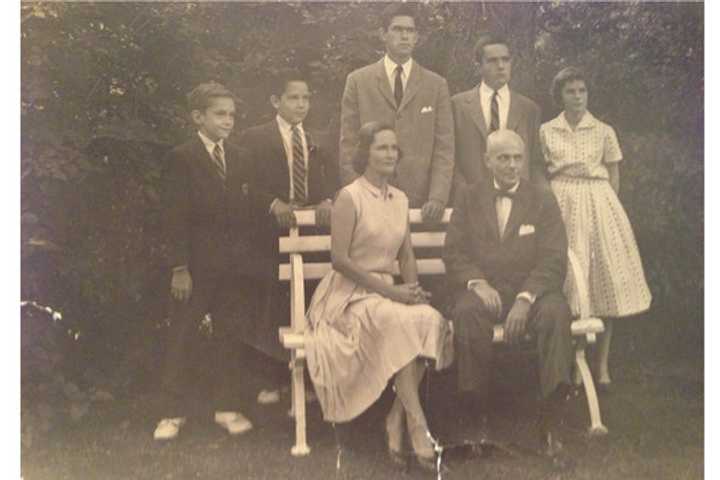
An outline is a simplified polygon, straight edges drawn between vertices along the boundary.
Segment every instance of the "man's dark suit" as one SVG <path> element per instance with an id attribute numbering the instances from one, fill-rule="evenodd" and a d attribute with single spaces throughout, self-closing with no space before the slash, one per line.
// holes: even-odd
<path id="1" fill-rule="evenodd" d="M 448 229 L 443 256 L 449 279 L 454 289 L 461 292 L 456 299 L 454 315 L 460 391 L 473 391 L 482 399 L 486 399 L 490 369 L 493 324 L 504 321 L 519 292 L 527 292 L 537 297 L 529 312 L 528 329 L 537 334 L 540 357 L 540 380 L 543 397 L 550 395 L 560 383 L 569 383 L 572 358 L 570 326 L 570 312 L 562 292 L 566 268 L 567 239 L 559 208 L 552 193 L 522 179 L 512 203 L 512 207 L 502 239 L 499 234 L 494 187 L 490 178 L 463 189 L 459 192 Z M 467 282 L 474 279 L 485 279 L 501 295 L 503 310 L 500 319 L 489 313 L 475 293 L 467 289 Z"/>
<path id="2" fill-rule="evenodd" d="M 225 376 L 217 379 L 218 389 L 216 396 L 217 410 L 235 410 L 226 387 L 234 384 L 231 358 L 236 346 L 236 341 L 248 328 L 239 321 L 246 285 L 252 285 L 250 277 L 261 273 L 262 267 L 252 256 L 249 242 L 252 213 L 247 169 L 238 149 L 225 141 L 223 146 L 226 166 L 226 178 L 224 182 L 216 171 L 209 154 L 199 137 L 173 149 L 165 159 L 166 171 L 164 177 L 164 225 L 168 251 L 168 269 L 187 264 L 192 278 L 192 292 L 187 303 L 170 298 L 170 314 L 171 322 L 162 382 L 163 390 L 173 398 L 183 397 L 185 392 L 181 382 L 193 336 L 206 313 L 212 315 L 213 337 L 218 341 L 216 365 Z M 175 402 L 165 407 L 182 411 L 186 406 Z M 166 417 L 175 413 L 165 411 Z"/>
<path id="3" fill-rule="evenodd" d="M 270 211 L 271 203 L 277 198 L 289 204 L 290 181 L 288 162 L 277 120 L 274 119 L 267 123 L 247 129 L 243 132 L 240 142 L 250 170 L 250 181 L 253 189 L 257 215 L 255 219 L 253 244 L 256 257 L 263 265 L 262 269 L 266 293 L 263 299 L 264 304 L 257 319 L 255 346 L 266 353 L 280 359 L 286 359 L 288 353 L 279 343 L 277 336 L 277 327 L 287 325 L 289 312 L 288 291 L 278 283 L 278 265 L 281 259 L 278 249 L 278 237 L 287 233 L 280 228 Z M 306 130 L 306 142 L 309 156 L 307 173 L 308 195 L 308 205 L 314 205 L 326 199 L 332 199 L 337 188 L 338 176 L 336 162 L 329 158 Z"/>

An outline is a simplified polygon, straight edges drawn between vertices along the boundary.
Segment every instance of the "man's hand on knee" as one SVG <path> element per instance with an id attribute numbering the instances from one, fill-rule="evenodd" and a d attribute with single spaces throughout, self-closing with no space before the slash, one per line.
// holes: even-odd
<path id="1" fill-rule="evenodd" d="M 499 317 L 502 311 L 502 301 L 498 292 L 486 281 L 482 280 L 472 285 L 472 290 L 480 299 L 488 311 L 490 313 L 498 317 Z"/>
<path id="2" fill-rule="evenodd" d="M 505 330 L 506 340 L 511 344 L 517 343 L 525 333 L 530 309 L 530 304 L 525 298 L 518 298 L 515 301 L 511 309 L 505 322 Z"/>

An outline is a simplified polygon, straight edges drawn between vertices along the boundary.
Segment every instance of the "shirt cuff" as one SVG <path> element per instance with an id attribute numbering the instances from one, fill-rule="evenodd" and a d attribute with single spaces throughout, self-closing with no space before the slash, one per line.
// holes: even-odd
<path id="1" fill-rule="evenodd" d="M 532 305 L 533 305 L 536 299 L 536 295 L 531 294 L 530 292 L 524 291 L 522 292 L 521 292 L 516 296 L 516 300 L 523 299 L 527 300 L 531 306 Z"/>
<path id="2" fill-rule="evenodd" d="M 272 214 L 273 208 L 276 203 L 281 200 L 279 198 L 275 198 L 270 205 L 270 207 L 268 213 L 271 214 Z"/>
<path id="3" fill-rule="evenodd" d="M 472 279 L 467 282 L 467 286 L 465 287 L 469 290 L 472 290 L 474 286 L 484 282 L 486 283 L 488 282 L 484 279 Z"/>

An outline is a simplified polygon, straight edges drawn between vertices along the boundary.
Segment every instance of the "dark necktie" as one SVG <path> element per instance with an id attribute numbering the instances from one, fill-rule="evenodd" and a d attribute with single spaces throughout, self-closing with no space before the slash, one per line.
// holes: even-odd
<path id="1" fill-rule="evenodd" d="M 305 204 L 307 200 L 307 194 L 305 184 L 306 174 L 306 170 L 304 158 L 304 152 L 302 144 L 300 129 L 296 126 L 292 126 L 292 143 L 293 163 L 292 174 L 294 193 L 294 201 L 298 204 Z"/>
<path id="2" fill-rule="evenodd" d="M 216 171 L 224 183 L 226 177 L 226 172 L 224 163 L 223 158 L 223 153 L 221 148 L 219 144 L 216 144 L 213 150 L 212 158 L 214 167 L 215 167 Z"/>
<path id="3" fill-rule="evenodd" d="M 499 129 L 500 126 L 499 121 L 499 113 L 498 94 L 497 90 L 495 90 L 492 97 L 491 101 L 490 128 L 490 132 L 492 132 Z"/>
<path id="4" fill-rule="evenodd" d="M 395 99 L 396 103 L 396 107 L 399 109 L 404 94 L 403 90 L 402 75 L 403 71 L 403 67 L 397 64 L 395 71 L 394 94 Z"/>

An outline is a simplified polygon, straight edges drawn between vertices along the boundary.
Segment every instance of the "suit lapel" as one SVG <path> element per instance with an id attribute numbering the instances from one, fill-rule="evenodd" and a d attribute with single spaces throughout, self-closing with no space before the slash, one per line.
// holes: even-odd
<path id="1" fill-rule="evenodd" d="M 383 60 L 380 60 L 376 65 L 376 76 L 377 86 L 379 90 L 382 95 L 393 109 L 397 108 L 393 94 L 390 88 L 389 80 L 388 80 L 386 72 L 385 72 Z"/>
<path id="2" fill-rule="evenodd" d="M 489 226 L 494 241 L 496 242 L 500 241 L 498 224 L 496 206 L 495 208 L 495 198 L 493 190 L 487 183 L 487 181 L 483 183 L 478 196 L 479 208 L 486 221 Z"/>
<path id="3" fill-rule="evenodd" d="M 467 105 L 472 118 L 478 129 L 485 139 L 487 136 L 487 126 L 483 115 L 482 108 L 478 91 L 478 86 L 469 91 L 466 100 Z"/>
<path id="4" fill-rule="evenodd" d="M 226 184 L 234 183 L 235 181 L 240 180 L 246 183 L 248 174 L 247 165 L 243 162 L 247 161 L 242 157 L 239 150 L 235 145 L 231 145 L 226 142 L 225 154 L 226 170 Z"/>
<path id="5" fill-rule="evenodd" d="M 406 90 L 404 93 L 402 101 L 400 106 L 398 110 L 404 109 L 407 104 L 412 100 L 419 90 L 422 82 L 423 73 L 420 66 L 417 62 L 413 62 L 413 64 L 409 78 L 408 78 Z"/>
<path id="6" fill-rule="evenodd" d="M 287 153 L 285 150 L 284 141 L 278 124 L 276 120 L 272 120 L 268 125 L 268 135 L 270 139 L 268 143 L 271 149 L 270 155 L 267 157 L 276 162 L 279 169 L 280 168 L 281 172 L 284 176 L 281 178 L 288 178 L 289 172 L 287 161 Z"/>
<path id="7" fill-rule="evenodd" d="M 518 228 L 522 221 L 525 217 L 527 212 L 531 205 L 529 192 L 524 181 L 522 181 L 512 202 L 512 207 L 502 240 L 503 242 L 509 238 Z"/>
<path id="8" fill-rule="evenodd" d="M 519 106 L 516 100 L 516 96 L 514 92 L 510 91 L 510 101 L 506 129 L 517 131 L 520 122 L 521 116 L 519 110 Z"/>
<path id="9" fill-rule="evenodd" d="M 233 149 L 229 146 L 227 141 L 224 141 L 225 168 L 226 166 L 226 182 L 235 176 L 239 170 L 237 163 L 240 158 L 237 158 Z"/>
<path id="10" fill-rule="evenodd" d="M 219 185 L 223 185 L 223 182 L 215 168 L 213 161 L 203 142 L 198 135 L 196 138 L 194 145 L 194 156 L 199 159 L 203 171 Z"/>
<path id="11" fill-rule="evenodd" d="M 308 188 L 307 196 L 309 202 L 317 197 L 319 193 L 318 189 L 316 186 L 316 181 L 320 176 L 319 172 L 321 167 L 318 163 L 317 147 L 314 143 L 311 133 L 307 130 L 305 130 L 306 144 L 308 153 L 307 172 L 306 177 Z"/>

